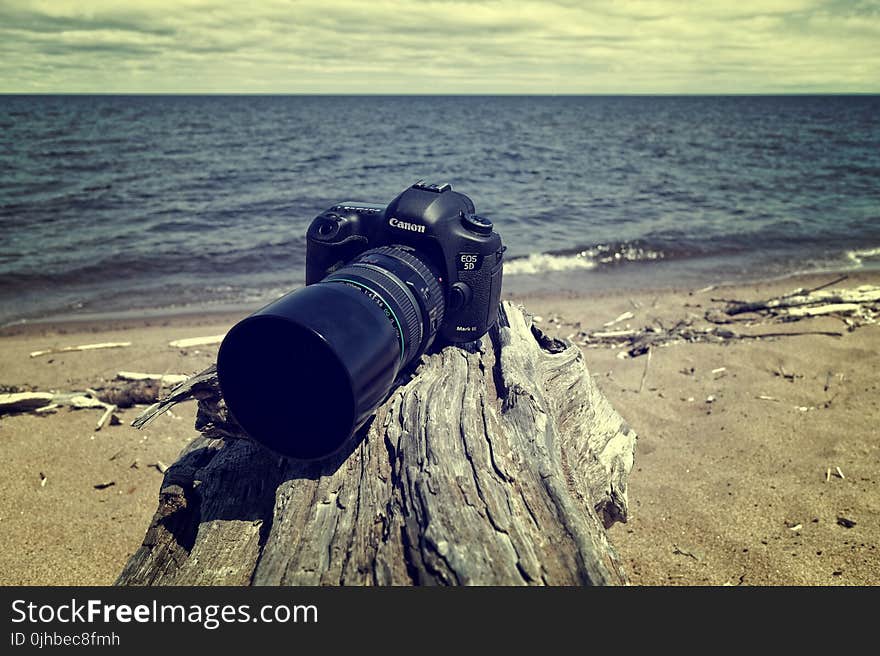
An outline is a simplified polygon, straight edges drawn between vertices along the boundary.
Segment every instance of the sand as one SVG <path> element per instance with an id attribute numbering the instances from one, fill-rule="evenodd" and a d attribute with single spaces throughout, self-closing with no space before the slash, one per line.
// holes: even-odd
<path id="1" fill-rule="evenodd" d="M 800 336 L 725 344 L 678 344 L 654 350 L 644 383 L 646 357 L 620 360 L 615 349 L 585 349 L 586 362 L 605 394 L 640 435 L 629 490 L 631 520 L 609 530 L 634 585 L 847 585 L 880 583 L 880 442 L 877 374 L 880 326 L 870 325 L 848 333 L 839 318 L 823 317 L 786 325 L 781 329 L 844 331 L 844 337 Z M 139 409 L 121 411 L 122 424 L 94 431 L 100 410 L 62 410 L 47 416 L 24 414 L 0 417 L 0 533 L 5 548 L 0 551 L 0 584 L 110 585 L 140 543 L 155 508 L 162 476 L 156 463 L 172 463 L 180 449 L 194 437 L 194 405 L 185 403 L 139 432 L 128 425 Z M 231 314 L 18 326 L 0 332 L 0 385 L 29 389 L 71 391 L 99 385 L 120 370 L 192 374 L 213 362 L 217 346 L 172 349 L 169 340 L 223 333 L 239 316 Z M 588 295 L 534 295 L 520 299 L 549 333 L 566 336 L 582 328 L 595 329 L 627 310 L 636 316 L 626 322 L 634 327 L 701 314 L 714 296 L 755 300 L 832 279 L 833 274 L 698 291 L 690 290 L 645 290 Z M 32 350 L 103 341 L 131 341 L 128 348 L 28 358 Z M 839 287 L 880 281 L 880 274 L 853 275 Z"/>

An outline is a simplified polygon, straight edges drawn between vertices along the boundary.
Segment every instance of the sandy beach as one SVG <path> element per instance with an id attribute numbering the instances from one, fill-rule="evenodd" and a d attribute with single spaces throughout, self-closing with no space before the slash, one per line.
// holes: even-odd
<path id="1" fill-rule="evenodd" d="M 618 349 L 585 347 L 586 361 L 602 390 L 639 435 L 635 466 L 629 483 L 630 521 L 609 531 L 635 585 L 875 585 L 880 583 L 880 447 L 877 364 L 880 325 L 865 325 L 851 332 L 839 317 L 828 316 L 772 326 L 773 331 L 841 332 L 843 336 L 803 335 L 715 344 L 681 343 L 655 349 L 646 370 L 647 357 L 620 359 Z M 0 416 L 0 530 L 5 548 L 0 553 L 0 584 L 110 585 L 140 543 L 156 506 L 162 470 L 194 436 L 194 404 L 178 406 L 141 432 L 128 425 L 141 409 L 120 410 L 121 424 L 94 430 L 101 411 L 60 409 L 49 415 L 21 414 Z M 19 325 L 0 330 L 0 385 L 4 391 L 80 391 L 113 379 L 118 371 L 194 374 L 213 362 L 217 346 L 170 347 L 170 340 L 224 333 L 241 315 L 215 314 L 136 319 Z M 634 315 L 620 324 L 638 327 L 659 321 L 667 325 L 722 305 L 711 298 L 761 299 L 835 279 L 834 273 L 703 290 L 671 289 L 518 297 L 548 333 L 564 337 L 599 328 L 627 311 Z M 130 347 L 29 357 L 31 351 L 100 342 L 132 342 Z M 880 283 L 879 273 L 854 273 L 837 287 Z"/>

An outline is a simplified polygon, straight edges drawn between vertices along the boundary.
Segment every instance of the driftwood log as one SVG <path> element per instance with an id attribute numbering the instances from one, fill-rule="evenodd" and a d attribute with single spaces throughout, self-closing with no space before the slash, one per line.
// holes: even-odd
<path id="1" fill-rule="evenodd" d="M 157 510 L 141 546 L 125 566 L 116 584 L 346 585 L 375 584 L 619 584 L 627 581 L 604 529 L 627 518 L 626 478 L 632 466 L 636 436 L 600 392 L 588 372 L 579 347 L 544 336 L 521 309 L 504 302 L 498 326 L 469 349 L 450 347 L 424 357 L 416 371 L 389 396 L 352 450 L 328 462 L 306 464 L 281 458 L 246 438 L 226 412 L 212 368 L 176 388 L 168 398 L 147 410 L 136 423 L 143 424 L 172 404 L 191 397 L 199 400 L 197 427 L 202 433 L 166 472 Z"/>
<path id="2" fill-rule="evenodd" d="M 845 280 L 846 275 L 812 289 L 796 289 L 782 296 L 758 301 L 712 298 L 712 302 L 724 302 L 726 308 L 710 307 L 705 311 L 702 318 L 692 314 L 667 326 L 655 318 L 653 324 L 637 328 L 615 326 L 622 321 L 634 318 L 632 313 L 626 312 L 603 326 L 612 330 L 580 330 L 570 335 L 570 339 L 587 348 L 611 348 L 620 349 L 619 357 L 636 357 L 650 353 L 651 349 L 679 343 L 725 343 L 734 341 L 770 339 L 809 335 L 843 337 L 844 332 L 824 330 L 743 331 L 731 329 L 730 324 L 743 323 L 745 328 L 773 323 L 789 323 L 820 316 L 832 316 L 841 320 L 850 332 L 864 325 L 876 323 L 880 310 L 880 286 L 863 285 L 857 288 L 829 290 L 825 288 Z M 713 286 L 700 291 L 710 291 Z M 750 315 L 746 319 L 739 315 Z"/>
<path id="3" fill-rule="evenodd" d="M 169 385 L 186 381 L 188 376 L 176 374 L 155 374 L 119 371 L 114 380 L 81 391 L 67 392 L 42 392 L 5 386 L 0 389 L 0 415 L 24 413 L 46 414 L 55 412 L 63 406 L 74 410 L 89 409 L 100 409 L 104 411 L 96 425 L 96 430 L 101 430 L 106 423 L 117 424 L 121 423 L 115 414 L 119 408 L 127 408 L 137 405 L 156 402 L 162 395 L 163 390 Z M 68 350 L 87 350 L 91 348 L 106 348 L 104 344 L 64 349 Z"/>

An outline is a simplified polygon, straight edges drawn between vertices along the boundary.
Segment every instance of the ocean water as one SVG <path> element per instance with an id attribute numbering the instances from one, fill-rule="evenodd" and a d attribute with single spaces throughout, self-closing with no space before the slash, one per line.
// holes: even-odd
<path id="1" fill-rule="evenodd" d="M 447 181 L 473 199 L 479 212 L 492 218 L 508 247 L 504 286 L 507 291 L 567 290 L 705 284 L 810 271 L 880 268 L 880 96 L 634 97 L 0 96 L 0 324 L 56 316 L 254 306 L 303 283 L 306 227 L 318 212 L 341 200 L 386 202 L 418 178 Z"/>

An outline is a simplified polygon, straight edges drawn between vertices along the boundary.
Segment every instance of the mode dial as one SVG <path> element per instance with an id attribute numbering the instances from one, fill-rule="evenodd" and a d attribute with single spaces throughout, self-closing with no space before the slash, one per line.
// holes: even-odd
<path id="1" fill-rule="evenodd" d="M 476 214 L 462 213 L 461 218 L 462 223 L 465 228 L 470 231 L 482 235 L 488 235 L 492 233 L 493 228 L 493 224 L 489 219 Z"/>

